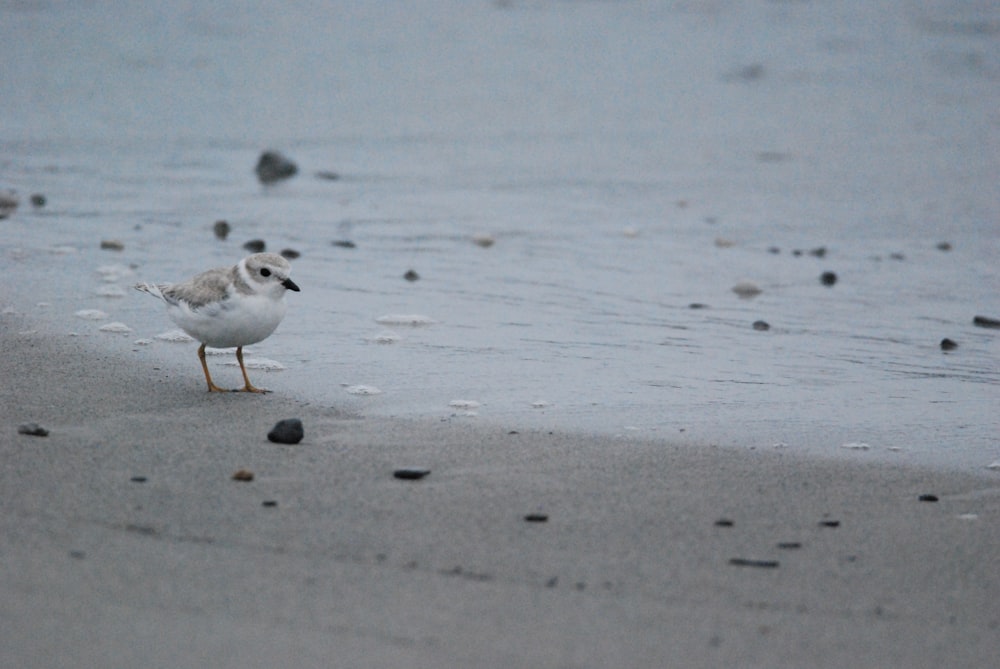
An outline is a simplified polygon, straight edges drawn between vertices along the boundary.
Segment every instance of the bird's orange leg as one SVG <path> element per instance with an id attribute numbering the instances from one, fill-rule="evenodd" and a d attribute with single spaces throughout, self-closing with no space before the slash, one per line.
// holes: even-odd
<path id="1" fill-rule="evenodd" d="M 249 379 L 245 368 L 242 351 L 242 346 L 238 346 L 236 351 L 236 355 L 240 366 L 245 383 L 245 387 L 239 390 L 243 392 L 266 393 L 270 391 L 255 387 L 252 385 Z"/>
<path id="2" fill-rule="evenodd" d="M 227 390 L 219 387 L 214 384 L 210 375 L 206 360 L 205 350 L 206 346 L 203 342 L 198 350 L 198 355 L 203 368 L 203 369 L 208 386 L 208 392 L 230 392 Z"/>

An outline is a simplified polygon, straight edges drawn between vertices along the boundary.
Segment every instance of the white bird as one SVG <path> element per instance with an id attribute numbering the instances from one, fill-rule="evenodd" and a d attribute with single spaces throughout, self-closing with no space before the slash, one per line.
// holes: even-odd
<path id="1" fill-rule="evenodd" d="M 210 392 L 229 392 L 213 383 L 205 358 L 205 346 L 216 348 L 236 347 L 236 354 L 246 386 L 238 391 L 262 393 L 268 391 L 253 386 L 248 378 L 242 355 L 243 347 L 263 340 L 273 333 L 286 313 L 285 294 L 287 290 L 300 291 L 299 287 L 289 278 L 290 264 L 282 256 L 270 253 L 258 253 L 244 258 L 231 268 L 210 269 L 184 282 L 173 284 L 140 283 L 134 287 L 166 302 L 168 316 L 184 331 L 201 343 L 198 354 Z"/>

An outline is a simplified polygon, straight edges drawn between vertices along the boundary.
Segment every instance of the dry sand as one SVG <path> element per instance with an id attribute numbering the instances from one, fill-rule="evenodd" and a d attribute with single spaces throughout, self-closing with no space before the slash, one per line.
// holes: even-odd
<path id="1" fill-rule="evenodd" d="M 0 323 L 2 529 L 0 537 L 0 665 L 14 667 L 523 667 L 986 667 L 1000 655 L 1000 476 L 804 459 L 786 454 L 503 429 L 466 420 L 420 422 L 363 418 L 288 396 L 208 395 L 194 357 L 186 369 L 134 369 L 83 339 L 26 334 L 9 318 Z M 276 420 L 301 417 L 307 437 L 295 446 L 271 444 L 264 437 Z M 398 481 L 392 471 L 410 465 L 432 470 L 423 481 Z M 18 424 L 36 421 L 51 432 L 45 437 L 18 435 Z M 250 483 L 230 479 L 239 468 L 254 472 Z M 526 522 L 530 513 L 547 514 L 548 522 Z M 938 502 L 918 501 L 921 494 L 936 494 Z"/>

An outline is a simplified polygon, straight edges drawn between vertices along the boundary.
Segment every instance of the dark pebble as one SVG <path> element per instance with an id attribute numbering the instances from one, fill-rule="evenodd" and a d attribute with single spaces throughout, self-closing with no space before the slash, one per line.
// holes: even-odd
<path id="1" fill-rule="evenodd" d="M 973 324 L 980 327 L 989 328 L 1000 328 L 1000 319 L 999 319 L 978 315 L 973 318 Z"/>
<path id="2" fill-rule="evenodd" d="M 297 444 L 304 438 L 304 429 L 301 420 L 296 418 L 280 420 L 267 435 L 268 440 L 275 443 L 288 444 Z"/>
<path id="3" fill-rule="evenodd" d="M 47 202 L 47 200 L 45 196 L 41 194 L 32 194 L 30 197 L 30 201 L 33 206 L 37 208 L 41 208 L 45 206 Z"/>
<path id="4" fill-rule="evenodd" d="M 85 559 L 86 555 L 85 551 L 77 550 L 70 550 L 69 553 L 69 557 L 79 560 Z"/>
<path id="5" fill-rule="evenodd" d="M 228 236 L 231 230 L 231 226 L 226 220 L 217 220 L 213 226 L 213 231 L 216 237 L 220 240 L 225 240 Z"/>
<path id="6" fill-rule="evenodd" d="M 775 255 L 780 254 L 781 251 L 779 247 L 778 247 L 773 246 L 768 248 L 768 252 Z"/>
<path id="7" fill-rule="evenodd" d="M 275 151 L 265 151 L 260 157 L 255 168 L 255 173 L 262 184 L 271 184 L 294 176 L 298 171 L 297 165 L 288 158 L 279 152 Z"/>
<path id="8" fill-rule="evenodd" d="M 326 170 L 316 172 L 315 175 L 318 179 L 332 181 L 338 180 L 341 178 L 339 174 L 331 171 L 324 171 Z"/>
<path id="9" fill-rule="evenodd" d="M 273 508 L 278 506 L 278 502 L 274 500 L 266 500 L 262 502 L 262 506 L 266 508 Z"/>
<path id="10" fill-rule="evenodd" d="M 532 523 L 542 523 L 547 522 L 549 518 L 547 514 L 541 513 L 531 513 L 524 516 L 524 521 Z"/>
<path id="11" fill-rule="evenodd" d="M 779 567 L 779 562 L 775 560 L 764 560 L 741 558 L 731 558 L 728 563 L 734 566 L 764 568 L 775 568 Z"/>
<path id="12" fill-rule="evenodd" d="M 779 542 L 776 546 L 780 549 L 787 550 L 791 550 L 800 549 L 803 545 L 799 542 Z"/>
<path id="13" fill-rule="evenodd" d="M 241 469 L 234 472 L 231 478 L 235 481 L 249 482 L 254 480 L 254 475 L 252 471 Z"/>
<path id="14" fill-rule="evenodd" d="M 418 273 L 414 270 L 410 269 L 404 275 L 404 279 L 411 282 L 417 281 L 420 277 Z"/>
<path id="15" fill-rule="evenodd" d="M 401 468 L 403 469 L 398 469 L 393 472 L 393 476 L 398 479 L 407 480 L 419 480 L 430 474 L 430 470 L 422 468 Z"/>
<path id="16" fill-rule="evenodd" d="M 840 521 L 836 520 L 824 520 L 820 521 L 819 525 L 823 527 L 836 528 L 840 526 Z"/>
<path id="17" fill-rule="evenodd" d="M 942 241 L 944 242 L 939 242 L 936 246 L 937 249 L 941 251 L 949 251 L 953 248 L 951 243 L 946 241 Z"/>
<path id="18" fill-rule="evenodd" d="M 280 250 L 280 255 L 289 260 L 298 259 L 301 255 L 299 251 L 289 248 Z"/>
<path id="19" fill-rule="evenodd" d="M 119 251 L 123 251 L 125 247 L 123 242 L 119 240 L 109 239 L 100 241 L 100 248 L 103 250 Z"/>
<path id="20" fill-rule="evenodd" d="M 832 286 L 836 283 L 838 279 L 837 275 L 834 272 L 829 271 L 823 272 L 820 278 L 821 283 L 826 286 Z"/>
<path id="21" fill-rule="evenodd" d="M 811 255 L 818 258 L 824 258 L 827 253 L 827 248 L 822 246 L 810 250 L 809 253 Z"/>
<path id="22" fill-rule="evenodd" d="M 48 435 L 49 431 L 36 423 L 27 423 L 18 426 L 18 433 L 23 435 L 44 437 Z"/>
<path id="23" fill-rule="evenodd" d="M 923 494 L 919 495 L 918 500 L 924 502 L 936 502 L 940 500 L 936 495 L 932 494 Z"/>
<path id="24" fill-rule="evenodd" d="M 734 521 L 730 519 L 722 518 L 715 521 L 714 525 L 718 527 L 734 527 Z"/>
<path id="25" fill-rule="evenodd" d="M 753 329 L 759 331 L 767 331 L 770 329 L 770 325 L 766 321 L 760 320 L 756 320 L 752 325 Z"/>
<path id="26" fill-rule="evenodd" d="M 901 261 L 905 260 L 905 255 L 902 253 L 898 252 L 894 252 L 889 254 L 889 258 L 893 260 Z"/>
<path id="27" fill-rule="evenodd" d="M 148 481 L 147 477 L 143 476 L 134 476 L 130 478 L 130 481 L 136 483 L 144 483 Z"/>
<path id="28" fill-rule="evenodd" d="M 264 252 L 266 248 L 266 244 L 264 240 L 260 239 L 252 239 L 243 244 L 243 248 L 253 253 L 259 253 Z"/>
<path id="29" fill-rule="evenodd" d="M 959 346 L 956 342 L 948 338 L 943 338 L 940 343 L 940 347 L 942 351 L 950 351 L 955 349 Z"/>
<path id="30" fill-rule="evenodd" d="M 707 309 L 709 305 L 702 303 L 692 303 L 688 305 L 690 309 Z"/>
<path id="31" fill-rule="evenodd" d="M 356 248 L 355 242 L 348 240 L 336 240 L 332 242 L 333 246 L 352 249 Z"/>

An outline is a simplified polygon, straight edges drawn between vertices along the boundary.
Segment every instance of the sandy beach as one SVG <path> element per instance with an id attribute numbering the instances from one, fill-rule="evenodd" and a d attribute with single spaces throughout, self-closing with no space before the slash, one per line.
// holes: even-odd
<path id="1" fill-rule="evenodd" d="M 195 368 L 138 369 L 83 338 L 49 338 L 9 314 L 0 333 L 3 523 L 0 542 L 0 642 L 5 666 L 34 667 L 329 667 L 719 667 L 987 667 L 1000 651 L 1000 576 L 994 566 L 1000 531 L 1000 490 L 993 472 L 975 475 L 876 464 L 858 465 L 745 450 L 493 428 L 462 421 L 366 419 L 288 396 L 208 395 Z M 265 436 L 276 421 L 292 416 L 303 420 L 306 437 L 297 445 L 270 444 Z M 409 467 L 430 469 L 422 481 L 397 480 L 393 471 Z M 18 426 L 33 421 L 49 431 L 45 437 L 18 434 Z M 255 475 L 249 483 L 231 479 L 241 468 Z"/>

